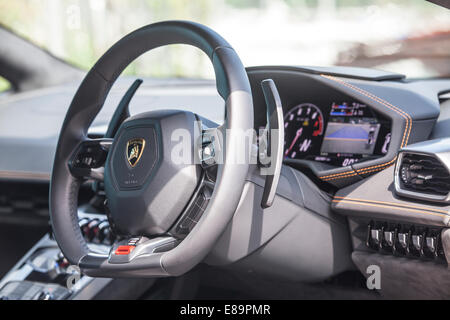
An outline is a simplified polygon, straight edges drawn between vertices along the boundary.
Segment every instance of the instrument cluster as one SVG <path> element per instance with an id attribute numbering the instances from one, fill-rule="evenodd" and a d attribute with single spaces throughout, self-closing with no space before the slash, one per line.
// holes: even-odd
<path id="1" fill-rule="evenodd" d="M 284 156 L 285 160 L 310 160 L 329 164 L 335 166 L 347 166 L 359 162 L 383 156 L 387 153 L 391 137 L 391 122 L 378 114 L 368 106 L 358 102 L 336 101 L 327 106 L 318 106 L 312 103 L 302 103 L 290 107 L 284 115 L 285 129 Z"/>

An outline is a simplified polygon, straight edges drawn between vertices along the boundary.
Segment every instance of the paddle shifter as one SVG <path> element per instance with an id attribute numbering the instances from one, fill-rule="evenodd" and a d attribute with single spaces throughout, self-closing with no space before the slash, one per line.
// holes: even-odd
<path id="1" fill-rule="evenodd" d="M 283 158 L 284 134 L 284 126 L 283 111 L 280 97 L 273 79 L 264 79 L 261 83 L 263 93 L 265 98 L 266 106 L 266 112 L 267 124 L 263 133 L 260 137 L 259 146 L 259 161 L 261 168 L 261 174 L 266 176 L 264 189 L 261 204 L 262 208 L 266 208 L 272 205 L 276 192 L 281 170 Z"/>

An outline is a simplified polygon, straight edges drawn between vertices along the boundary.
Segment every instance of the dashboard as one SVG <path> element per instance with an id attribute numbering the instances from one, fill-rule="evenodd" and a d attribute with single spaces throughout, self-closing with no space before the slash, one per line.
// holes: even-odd
<path id="1" fill-rule="evenodd" d="M 376 70 L 339 67 L 327 68 L 316 67 L 269 66 L 249 68 L 248 71 L 255 109 L 254 116 L 255 130 L 266 126 L 266 106 L 260 82 L 269 78 L 275 81 L 281 100 L 285 125 L 284 163 L 305 173 L 324 188 L 343 188 L 394 165 L 397 157 L 398 150 L 416 142 L 429 139 L 439 114 L 438 93 L 446 90 L 448 81 L 406 81 L 402 75 Z"/>
<path id="2" fill-rule="evenodd" d="M 448 230 L 450 204 L 436 204 L 396 196 L 394 188 L 394 165 L 400 150 L 421 141 L 450 137 L 450 97 L 440 104 L 438 97 L 442 92 L 450 90 L 450 81 L 446 79 L 406 81 L 397 75 L 383 75 L 371 70 L 365 70 L 363 75 L 352 69 L 350 74 L 345 74 L 343 69 L 334 68 L 329 70 L 296 67 L 248 67 L 248 73 L 253 94 L 255 129 L 266 126 L 266 106 L 260 84 L 263 79 L 274 79 L 283 105 L 285 128 L 284 154 L 285 164 L 278 192 L 282 195 L 273 208 L 277 212 L 263 211 L 257 204 L 258 214 L 246 216 L 247 204 L 235 216 L 239 223 L 232 224 L 214 253 L 220 261 L 225 261 L 219 249 L 233 245 L 233 259 L 281 277 L 311 275 L 303 270 L 322 272 L 322 266 L 335 268 L 333 261 L 315 260 L 330 257 L 348 257 L 351 252 L 337 253 L 336 248 L 348 247 L 348 233 L 352 241 L 352 262 L 361 270 L 366 270 L 368 264 L 392 266 L 383 269 L 398 272 L 390 277 L 403 286 L 409 284 L 411 273 L 425 280 L 409 292 L 417 292 L 419 287 L 427 289 L 427 278 L 441 276 L 442 253 L 436 250 L 437 258 L 431 262 L 425 251 L 427 269 L 422 269 L 420 251 L 411 251 L 411 257 L 394 257 L 385 248 L 385 243 L 376 242 L 378 236 L 399 234 L 440 246 L 450 239 L 439 238 L 440 229 Z M 26 185 L 35 195 L 39 180 L 47 189 L 59 129 L 66 111 L 61 105 L 69 105 L 76 88 L 72 86 L 43 91 L 38 95 L 22 94 L 6 99 L 0 110 L 0 119 L 9 119 L 0 126 L 0 146 L 7 151 L 0 159 L 0 178 L 7 180 L 4 189 L 11 189 L 10 180 L 20 180 L 17 184 L 22 190 L 16 193 L 22 197 Z M 163 90 L 170 83 L 160 83 L 159 91 L 149 78 L 147 90 L 138 91 L 132 102 L 131 109 L 136 113 L 148 110 L 149 91 L 153 93 L 152 100 L 163 106 L 189 105 L 193 112 L 218 122 L 225 112 L 222 99 L 216 95 L 214 82 L 198 84 L 198 93 L 190 82 L 181 85 L 177 92 Z M 102 128 L 109 120 L 123 93 L 132 82 L 124 78 L 123 90 L 113 91 L 105 106 L 105 113 L 94 122 L 93 127 Z M 230 234 L 249 235 L 261 235 L 263 254 L 259 251 L 259 241 L 248 240 L 253 246 L 242 246 L 243 237 L 227 238 Z M 21 201 L 8 200 L 14 213 L 4 217 L 25 221 L 24 213 L 20 216 L 14 206 Z M 36 210 L 48 204 L 30 193 L 29 197 L 35 202 L 28 206 Z M 292 253 L 279 259 L 287 240 L 295 247 Z M 345 227 L 329 229 L 323 218 L 334 223 L 342 220 Z M 80 195 L 86 202 L 90 200 L 91 190 L 87 184 Z M 287 272 L 279 262 L 290 263 L 287 268 L 305 268 L 294 273 Z M 314 244 L 319 244 L 320 255 L 310 254 Z M 309 216 L 299 205 L 315 213 Z M 389 289 L 389 281 L 383 281 L 383 288 Z M 251 258 L 247 257 L 247 251 L 256 252 Z M 257 193 L 250 188 L 247 193 L 252 196 Z M 329 240 L 334 245 L 322 246 Z M 271 263 L 276 260 L 277 268 Z M 328 254 L 324 248 L 331 249 Z"/>
<path id="3" fill-rule="evenodd" d="M 301 159 L 321 162 L 336 166 L 347 166 L 358 162 L 383 156 L 387 153 L 391 137 L 391 122 L 377 113 L 368 106 L 360 102 L 348 100 L 349 101 L 333 101 L 319 106 L 312 103 L 304 102 L 287 108 L 284 114 L 285 131 L 284 154 L 285 159 Z"/>

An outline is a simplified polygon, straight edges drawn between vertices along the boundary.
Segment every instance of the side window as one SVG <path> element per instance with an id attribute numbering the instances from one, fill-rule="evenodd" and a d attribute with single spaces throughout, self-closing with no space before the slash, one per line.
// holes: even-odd
<path id="1" fill-rule="evenodd" d="M 10 83 L 4 78 L 2 77 L 0 77 L 0 93 L 1 93 L 10 89 L 11 87 Z"/>

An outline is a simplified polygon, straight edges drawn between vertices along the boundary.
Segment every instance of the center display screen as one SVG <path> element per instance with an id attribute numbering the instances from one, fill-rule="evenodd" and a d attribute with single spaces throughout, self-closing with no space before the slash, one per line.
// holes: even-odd
<path id="1" fill-rule="evenodd" d="M 375 144 L 377 140 L 380 127 L 378 120 L 372 117 L 367 117 L 366 105 L 355 103 L 349 105 L 345 103 L 339 104 L 334 103 L 331 108 L 330 116 L 324 136 L 321 148 L 321 154 L 326 153 L 346 153 L 366 155 L 372 155 L 374 152 Z"/>
<path id="2" fill-rule="evenodd" d="M 347 166 L 355 163 L 382 156 L 387 153 L 391 137 L 391 124 L 390 120 L 375 112 L 371 107 L 357 101 L 337 101 L 324 105 L 318 105 L 308 102 L 295 105 L 286 112 L 284 117 L 285 129 L 284 156 L 285 160 L 309 160 L 337 166 Z"/>

